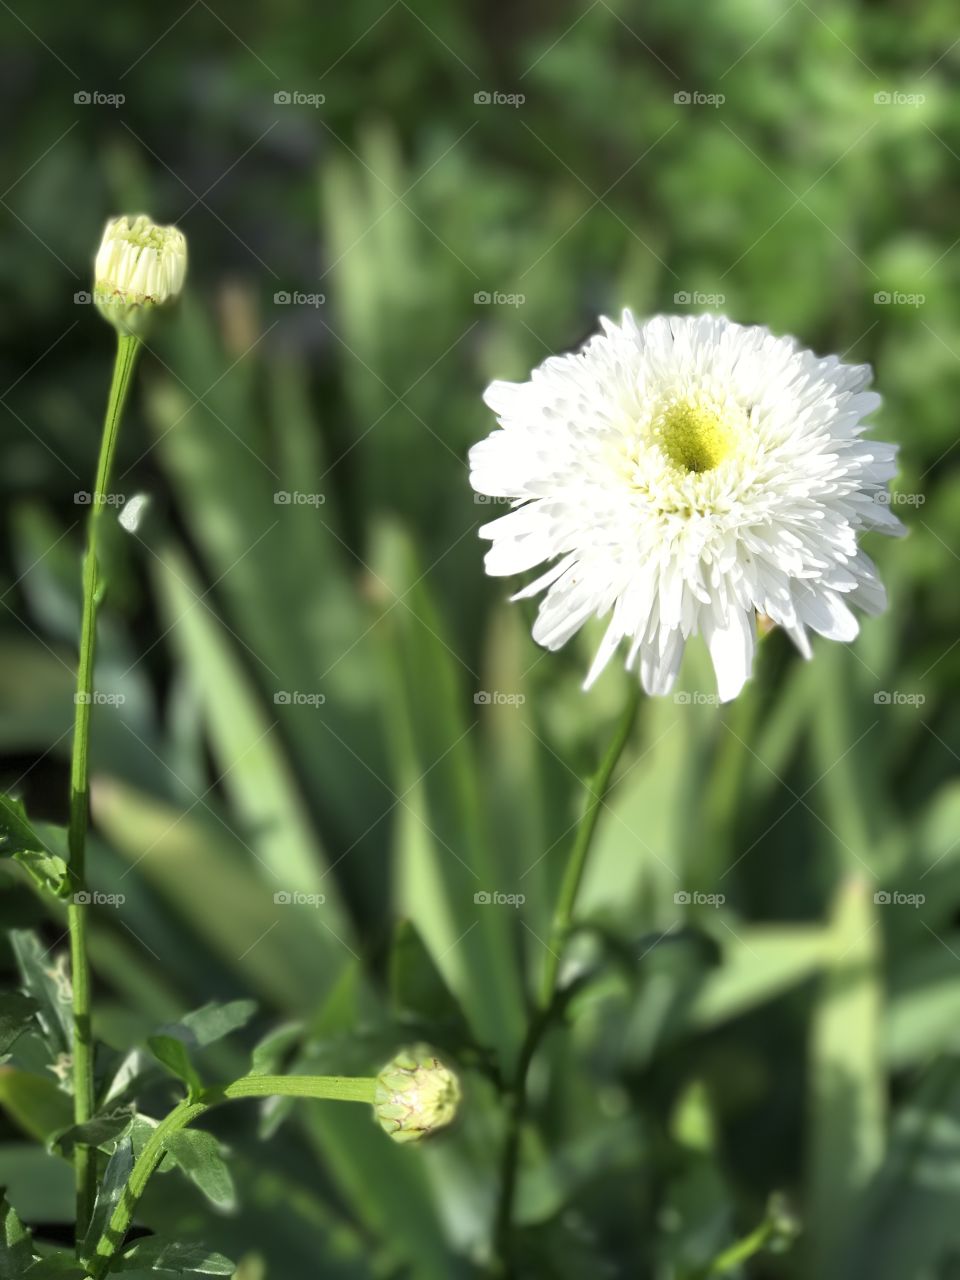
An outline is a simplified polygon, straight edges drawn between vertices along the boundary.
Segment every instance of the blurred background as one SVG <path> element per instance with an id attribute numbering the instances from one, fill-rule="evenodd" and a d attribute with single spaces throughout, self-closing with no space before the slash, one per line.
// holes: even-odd
<path id="1" fill-rule="evenodd" d="M 718 710 L 705 654 L 692 644 L 676 697 L 648 702 L 601 822 L 571 957 L 568 1020 L 534 1062 L 511 1260 L 517 1276 L 696 1278 L 782 1194 L 802 1236 L 727 1275 L 942 1280 L 960 1275 L 960 867 L 958 555 L 957 394 L 960 357 L 960 50 L 952 5 L 783 1 L 448 5 L 439 0 L 318 6 L 297 1 L 3 6 L 0 375 L 0 781 L 49 822 L 65 821 L 82 536 L 112 358 L 112 335 L 89 302 L 92 258 L 107 216 L 142 209 L 189 237 L 188 294 L 149 336 L 120 443 L 113 502 L 150 497 L 134 535 L 112 522 L 94 718 L 93 887 L 114 897 L 94 917 L 98 1034 L 120 1050 L 207 1000 L 256 999 L 251 1026 L 208 1052 L 211 1079 L 244 1071 L 255 1040 L 283 1024 L 271 1059 L 287 1069 L 368 1074 L 411 1038 L 438 1044 L 463 1071 L 468 1098 L 458 1130 L 424 1150 L 394 1147 L 358 1108 L 319 1104 L 230 1108 L 209 1125 L 231 1150 L 237 1196 L 214 1209 L 178 1174 L 154 1180 L 140 1219 L 244 1259 L 244 1278 L 469 1276 L 487 1269 L 503 1127 L 499 1089 L 516 1056 L 582 789 L 627 694 L 615 662 L 588 696 L 579 687 L 598 633 L 545 657 L 528 635 L 536 604 L 506 604 L 510 584 L 485 580 L 476 529 L 493 514 L 467 487 L 466 450 L 493 427 L 481 391 L 585 340 L 601 313 L 716 310 L 876 367 L 878 436 L 902 445 L 896 507 L 911 536 L 872 544 L 892 601 L 850 647 L 817 640 L 811 665 L 774 633 L 742 698 Z M 52 1226 L 70 1216 L 70 1168 L 40 1146 L 68 1103 L 49 1070 L 1 1073 L 0 1181 L 25 1219 Z M 64 946 L 63 927 L 10 870 L 0 904 L 3 925 L 38 927 L 52 959 Z"/>

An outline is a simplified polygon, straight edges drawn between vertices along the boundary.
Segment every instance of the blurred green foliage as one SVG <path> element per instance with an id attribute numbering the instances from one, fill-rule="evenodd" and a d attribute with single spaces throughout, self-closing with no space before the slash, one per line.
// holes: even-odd
<path id="1" fill-rule="evenodd" d="M 421 1151 L 392 1147 L 360 1109 L 315 1103 L 232 1109 L 210 1123 L 231 1148 L 240 1212 L 215 1218 L 187 1182 L 156 1179 L 139 1215 L 154 1228 L 243 1256 L 246 1280 L 394 1276 L 447 1280 L 487 1266 L 503 1123 L 498 1090 L 516 1055 L 580 790 L 625 696 L 626 676 L 611 669 L 588 697 L 578 690 L 594 634 L 547 658 L 528 637 L 532 605 L 506 605 L 504 584 L 484 580 L 475 528 L 491 514 L 467 489 L 465 450 L 491 427 L 480 391 L 582 341 L 601 312 L 716 309 L 876 367 L 878 437 L 901 442 L 906 541 L 874 546 L 893 604 L 850 648 L 820 642 L 807 666 L 774 634 L 742 699 L 728 707 L 650 701 L 600 831 L 583 899 L 567 1035 L 552 1035 L 534 1065 L 513 1253 L 518 1276 L 688 1279 L 761 1220 L 771 1192 L 784 1192 L 803 1229 L 800 1241 L 729 1275 L 946 1280 L 959 1268 L 960 819 L 956 563 L 960 516 L 955 395 L 960 357 L 960 135 L 955 12 L 950 4 L 731 2 L 446 5 L 439 0 L 315 7 L 300 2 L 27 8 L 18 0 L 0 14 L 6 137 L 2 204 L 0 726 L 3 778 L 41 819 L 64 819 L 83 509 L 73 496 L 90 486 L 111 356 L 109 332 L 81 295 L 105 217 L 139 208 L 182 227 L 191 243 L 189 298 L 150 341 L 120 445 L 116 490 L 152 496 L 137 537 L 114 531 L 97 685 L 124 698 L 94 715 L 94 887 L 126 901 L 98 912 L 93 939 L 99 1034 L 120 1050 L 211 998 L 259 1001 L 248 1044 L 280 1018 L 296 1022 L 284 1062 L 295 1069 L 368 1074 L 410 1037 L 429 1039 L 461 1064 L 469 1098 L 458 1130 Z M 52 1231 L 70 1215 L 68 1166 L 28 1144 L 64 1098 L 4 1069 L 0 1179 L 21 1216 Z M 54 956 L 63 928 L 11 872 L 0 905 L 4 925 L 38 924 Z M 214 1053 L 214 1074 L 243 1069 L 241 1034 Z M 690 652 L 680 685 L 712 689 L 703 654 Z M 525 895 L 523 909 L 474 900 L 490 892 Z M 323 894 L 322 907 L 274 899 Z"/>

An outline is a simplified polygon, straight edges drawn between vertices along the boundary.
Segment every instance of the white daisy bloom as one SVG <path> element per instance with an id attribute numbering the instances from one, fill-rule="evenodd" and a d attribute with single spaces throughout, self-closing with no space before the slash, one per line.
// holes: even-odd
<path id="1" fill-rule="evenodd" d="M 145 309 L 171 302 L 179 295 L 185 279 L 187 263 L 187 249 L 185 236 L 175 227 L 157 225 L 146 215 L 125 215 L 108 221 L 95 262 L 94 300 L 103 315 L 118 327 L 129 330 L 139 330 Z"/>
<path id="2" fill-rule="evenodd" d="M 673 686 L 688 637 L 703 634 L 712 657 L 721 701 L 736 697 L 751 671 L 759 613 L 785 628 L 805 658 L 811 655 L 808 628 L 830 639 L 851 641 L 859 631 L 851 603 L 871 614 L 884 610 L 885 593 L 873 563 L 856 545 L 860 531 L 904 532 L 886 502 L 886 485 L 895 473 L 896 446 L 861 438 L 881 397 L 868 389 L 871 367 L 846 365 L 836 355 L 822 358 L 761 326 L 741 326 L 719 316 L 657 317 L 639 324 L 627 310 L 620 325 L 608 320 L 579 353 L 546 360 L 525 383 L 493 382 L 484 395 L 502 427 L 470 450 L 471 484 L 481 494 L 512 501 L 513 509 L 479 530 L 492 544 L 484 562 L 489 575 L 513 575 L 547 562 L 548 569 L 514 598 L 545 592 L 532 635 L 544 647 L 557 650 L 592 616 L 611 618 L 584 687 L 590 687 L 624 639 L 628 641 L 627 669 L 638 668 L 647 693 L 666 694 Z"/>

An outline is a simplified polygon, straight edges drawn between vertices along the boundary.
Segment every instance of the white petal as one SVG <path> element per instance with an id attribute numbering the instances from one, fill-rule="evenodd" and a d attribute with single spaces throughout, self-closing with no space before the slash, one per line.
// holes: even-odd
<path id="1" fill-rule="evenodd" d="M 751 672 L 756 632 L 755 614 L 731 606 L 726 623 L 718 624 L 711 613 L 707 614 L 702 625 L 717 678 L 718 693 L 722 702 L 730 701 L 738 695 Z"/>

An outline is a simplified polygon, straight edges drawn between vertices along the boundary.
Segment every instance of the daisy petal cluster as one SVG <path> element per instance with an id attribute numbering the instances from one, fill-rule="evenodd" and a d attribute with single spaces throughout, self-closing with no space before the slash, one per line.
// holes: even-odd
<path id="1" fill-rule="evenodd" d="M 548 565 L 515 599 L 545 592 L 533 631 L 536 642 L 557 650 L 592 616 L 610 619 L 585 685 L 589 687 L 624 641 L 627 669 L 636 669 L 648 694 L 665 694 L 673 687 L 688 638 L 701 634 L 709 648 L 721 700 L 736 698 L 751 671 L 759 615 L 784 628 L 806 658 L 811 654 L 809 631 L 843 642 L 855 638 L 859 626 L 851 606 L 873 614 L 885 608 L 885 593 L 873 563 L 857 544 L 863 531 L 903 532 L 890 508 L 886 485 L 896 472 L 896 447 L 864 438 L 867 417 L 881 402 L 869 388 L 871 368 L 845 364 L 836 356 L 822 357 L 760 326 L 742 326 L 719 316 L 660 316 L 640 323 L 626 310 L 620 324 L 602 319 L 602 331 L 578 353 L 546 360 L 525 383 L 493 382 L 484 395 L 501 426 L 470 451 L 471 483 L 478 493 L 511 502 L 511 510 L 479 531 L 492 544 L 484 561 L 489 575 L 512 575 Z"/>
<path id="2" fill-rule="evenodd" d="M 157 225 L 145 215 L 131 216 L 125 215 L 111 220 L 106 226 L 95 263 L 94 299 L 102 314 L 117 327 L 131 331 L 139 331 L 148 309 L 174 300 L 183 288 L 187 265 L 186 238 L 177 228 Z"/>

